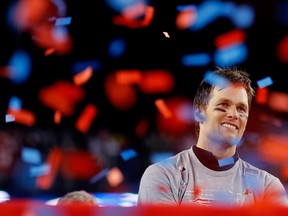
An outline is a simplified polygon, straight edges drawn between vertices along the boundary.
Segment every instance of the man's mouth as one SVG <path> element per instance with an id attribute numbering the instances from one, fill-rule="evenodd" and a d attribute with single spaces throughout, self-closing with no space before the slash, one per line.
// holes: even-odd
<path id="1" fill-rule="evenodd" d="M 235 125 L 234 125 L 226 123 L 225 123 L 220 124 L 224 127 L 229 128 L 235 130 L 237 130 L 239 128 Z"/>

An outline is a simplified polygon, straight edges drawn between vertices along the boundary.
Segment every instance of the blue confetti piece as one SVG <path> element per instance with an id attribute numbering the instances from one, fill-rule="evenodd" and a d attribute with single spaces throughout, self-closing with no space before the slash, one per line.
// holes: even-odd
<path id="1" fill-rule="evenodd" d="M 120 154 L 120 155 L 122 158 L 122 159 L 126 161 L 132 158 L 137 156 L 137 152 L 135 150 L 131 149 L 129 149 L 122 151 Z"/>
<path id="2" fill-rule="evenodd" d="M 230 158 L 226 158 L 219 160 L 218 161 L 218 165 L 221 167 L 232 164 L 236 163 L 235 162 L 233 157 L 228 157 Z"/>
<path id="3" fill-rule="evenodd" d="M 108 48 L 108 52 L 111 57 L 117 57 L 121 56 L 124 52 L 126 47 L 126 44 L 124 40 L 122 39 L 114 39 L 110 44 Z"/>
<path id="4" fill-rule="evenodd" d="M 14 96 L 10 98 L 9 105 L 8 104 L 9 108 L 9 109 L 16 110 L 20 110 L 22 107 L 22 102 L 18 97 Z"/>
<path id="5" fill-rule="evenodd" d="M 44 164 L 36 166 L 31 166 L 29 170 L 29 173 L 31 177 L 35 177 L 49 174 L 50 170 L 51 170 L 51 166 L 48 164 Z"/>
<path id="6" fill-rule="evenodd" d="M 94 71 L 97 71 L 101 69 L 101 65 L 100 61 L 96 60 L 88 60 L 90 61 L 85 61 L 77 62 L 72 65 L 72 72 L 75 74 L 80 72 L 84 70 L 88 67 L 92 67 L 93 72 Z"/>
<path id="7" fill-rule="evenodd" d="M 211 57 L 206 53 L 200 53 L 196 54 L 191 54 L 183 56 L 181 61 L 184 66 L 204 66 L 208 65 L 211 61 Z"/>
<path id="8" fill-rule="evenodd" d="M 245 44 L 241 43 L 237 43 L 239 44 L 234 44 L 230 46 L 216 50 L 214 54 L 214 60 L 216 64 L 216 65 L 220 65 L 224 67 L 232 66 L 244 62 L 247 58 L 248 54 L 248 50 Z"/>
<path id="9" fill-rule="evenodd" d="M 230 82 L 225 78 L 221 76 L 210 71 L 209 71 L 205 73 L 204 78 L 206 81 L 207 82 L 211 84 L 212 85 L 218 86 L 218 87 L 222 89 L 223 88 L 224 88 L 230 84 Z"/>
<path id="10" fill-rule="evenodd" d="M 9 61 L 9 67 L 10 65 L 12 69 L 10 70 L 9 74 L 11 81 L 15 84 L 21 84 L 25 82 L 28 78 L 30 76 L 31 70 L 31 61 L 29 56 L 25 51 L 19 50 L 20 51 L 16 51 Z"/>
<path id="11" fill-rule="evenodd" d="M 10 122 L 14 122 L 15 121 L 15 117 L 14 116 L 10 114 L 6 114 L 5 117 L 5 121 L 6 123 Z"/>
<path id="12" fill-rule="evenodd" d="M 259 88 L 263 88 L 269 86 L 273 84 L 273 82 L 271 78 L 271 76 L 270 78 L 269 76 L 265 78 L 257 81 L 257 84 Z"/>
<path id="13" fill-rule="evenodd" d="M 37 164 L 41 162 L 41 156 L 40 152 L 36 149 L 24 147 L 21 152 L 22 160 L 27 163 Z"/>
<path id="14" fill-rule="evenodd" d="M 62 18 L 57 18 L 55 24 L 55 26 L 59 26 L 70 25 L 71 23 L 72 17 L 60 17 Z"/>

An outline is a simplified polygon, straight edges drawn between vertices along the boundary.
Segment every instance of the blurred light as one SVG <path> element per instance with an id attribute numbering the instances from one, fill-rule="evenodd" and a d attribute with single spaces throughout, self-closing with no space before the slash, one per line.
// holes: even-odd
<path id="1" fill-rule="evenodd" d="M 185 66 L 204 66 L 208 65 L 211 61 L 211 58 L 208 53 L 197 53 L 199 54 L 194 54 L 184 55 L 181 60 L 182 64 Z"/>
<path id="2" fill-rule="evenodd" d="M 217 65 L 221 65 L 224 67 L 226 67 L 234 65 L 239 64 L 245 61 L 248 55 L 248 51 L 246 45 L 244 44 L 236 44 L 234 45 L 216 50 L 214 54 L 214 60 Z"/>
<path id="3" fill-rule="evenodd" d="M 60 17 L 62 18 L 57 18 L 55 24 L 55 26 L 59 26 L 70 25 L 71 23 L 72 17 Z"/>
<path id="4" fill-rule="evenodd" d="M 270 94 L 268 102 L 268 106 L 272 109 L 279 112 L 288 112 L 288 94 L 283 92 L 270 92 Z"/>
<path id="5" fill-rule="evenodd" d="M 132 149 L 125 149 L 127 150 L 123 150 L 120 154 L 122 159 L 126 161 L 131 159 L 132 158 L 136 157 L 138 155 L 136 151 Z"/>
<path id="6" fill-rule="evenodd" d="M 40 163 L 41 161 L 41 155 L 39 151 L 40 150 L 38 150 L 34 148 L 23 147 L 21 151 L 22 160 L 27 163 L 36 164 Z"/>
<path id="7" fill-rule="evenodd" d="M 267 77 L 257 81 L 257 84 L 259 88 L 263 88 L 269 86 L 273 84 L 273 82 L 270 76 Z"/>
<path id="8" fill-rule="evenodd" d="M 288 147 L 287 142 L 288 138 L 286 131 L 282 134 L 278 134 L 268 133 L 261 137 L 261 141 L 260 145 L 257 146 L 257 151 L 256 153 L 260 154 L 262 160 L 274 165 L 278 164 L 279 165 L 287 164 L 288 152 Z"/>
<path id="9" fill-rule="evenodd" d="M 0 190 L 0 203 L 3 202 L 10 200 L 10 196 L 9 193 L 3 190 Z"/>
<path id="10" fill-rule="evenodd" d="M 16 110 L 20 110 L 22 107 L 22 102 L 18 97 L 14 96 L 10 98 L 8 107 L 10 108 L 8 109 Z"/>
<path id="11" fill-rule="evenodd" d="M 31 70 L 31 61 L 29 55 L 24 51 L 20 50 L 15 52 L 9 62 L 9 66 L 11 66 L 11 70 L 10 71 L 9 76 L 11 80 L 14 84 L 21 84 L 25 82 L 28 78 L 30 76 Z"/>
<path id="12" fill-rule="evenodd" d="M 120 169 L 116 167 L 114 167 L 110 169 L 106 176 L 106 178 L 108 182 L 111 187 L 116 187 L 122 183 L 124 181 L 124 177 Z"/>
<path id="13" fill-rule="evenodd" d="M 74 73 L 78 73 L 85 70 L 86 68 L 91 67 L 93 71 L 97 71 L 101 69 L 101 64 L 99 60 L 88 60 L 86 61 L 81 61 L 77 62 L 72 65 L 72 72 Z"/>
<path id="14" fill-rule="evenodd" d="M 123 39 L 117 38 L 119 39 L 115 39 L 111 41 L 108 47 L 108 52 L 110 56 L 115 58 L 121 56 L 125 51 L 126 47 L 126 43 Z"/>

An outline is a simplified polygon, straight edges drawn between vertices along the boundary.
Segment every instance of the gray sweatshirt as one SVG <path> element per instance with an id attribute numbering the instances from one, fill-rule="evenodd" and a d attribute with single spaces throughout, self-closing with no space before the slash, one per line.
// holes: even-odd
<path id="1" fill-rule="evenodd" d="M 239 158 L 232 168 L 224 171 L 214 171 L 204 166 L 197 158 L 192 149 L 181 151 L 176 155 L 165 160 L 151 165 L 146 169 L 141 179 L 138 196 L 138 205 L 145 204 L 154 204 L 177 205 L 183 204 L 222 205 L 243 205 L 252 204 L 261 201 L 266 201 L 282 205 L 288 205 L 288 202 L 285 189 L 279 179 L 266 171 L 255 167 Z"/>

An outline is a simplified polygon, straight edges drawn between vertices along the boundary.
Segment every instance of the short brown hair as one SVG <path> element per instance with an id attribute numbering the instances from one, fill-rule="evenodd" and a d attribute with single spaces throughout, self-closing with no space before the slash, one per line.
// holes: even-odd
<path id="1" fill-rule="evenodd" d="M 73 191 L 66 194 L 58 200 L 57 205 L 75 204 L 80 204 L 93 205 L 97 205 L 97 201 L 96 200 L 92 195 L 87 192 L 83 190 L 79 190 L 81 191 Z"/>

